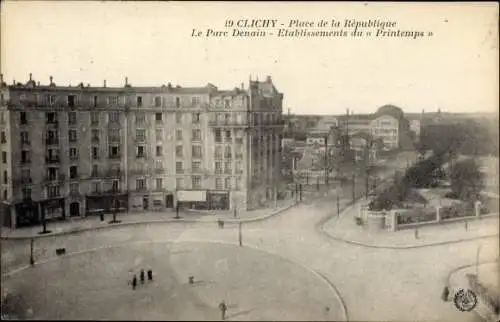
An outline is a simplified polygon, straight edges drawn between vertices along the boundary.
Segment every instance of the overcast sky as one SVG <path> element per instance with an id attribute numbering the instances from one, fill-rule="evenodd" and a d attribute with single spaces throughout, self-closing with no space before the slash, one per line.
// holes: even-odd
<path id="1" fill-rule="evenodd" d="M 51 74 L 58 85 L 75 85 L 82 82 L 100 86 L 106 78 L 108 86 L 122 86 L 126 75 L 132 85 L 161 85 L 169 82 L 185 86 L 203 86 L 210 82 L 223 89 L 238 88 L 243 81 L 247 87 L 249 75 L 263 79 L 270 74 L 276 86 L 284 95 L 284 108 L 300 114 L 340 114 L 349 108 L 356 113 L 369 113 L 388 103 L 402 107 L 406 112 L 435 111 L 439 108 L 448 112 L 498 111 L 498 7 L 497 3 L 475 4 L 442 4 L 318 3 L 248 3 L 96 2 L 2 2 L 1 68 L 6 82 L 27 81 L 30 71 L 36 80 L 47 83 Z M 263 38 L 191 38 L 192 28 L 224 30 L 224 19 L 248 19 L 276 19 L 286 25 L 290 19 L 312 20 L 377 19 L 396 22 L 400 30 L 432 31 L 434 36 L 415 40 L 394 38 L 388 39 L 348 38 L 312 39 L 267 37 Z"/>

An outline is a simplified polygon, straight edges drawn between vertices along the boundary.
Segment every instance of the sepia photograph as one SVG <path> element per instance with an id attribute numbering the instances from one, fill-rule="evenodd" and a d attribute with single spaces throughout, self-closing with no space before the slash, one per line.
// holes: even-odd
<path id="1" fill-rule="evenodd" d="M 0 2 L 0 198 L 1 320 L 290 321 L 413 321 L 500 322 L 499 201 L 499 4 L 495 2 L 377 2 L 267 1 L 5 1 Z"/>

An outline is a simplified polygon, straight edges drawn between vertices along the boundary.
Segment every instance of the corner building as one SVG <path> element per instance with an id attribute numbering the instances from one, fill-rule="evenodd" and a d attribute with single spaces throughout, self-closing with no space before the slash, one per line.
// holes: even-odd
<path id="1" fill-rule="evenodd" d="M 167 211 L 176 207 L 195 209 L 255 209 L 276 201 L 278 184 L 281 178 L 281 141 L 283 128 L 282 109 L 283 94 L 279 93 L 268 76 L 265 81 L 250 81 L 247 87 L 222 90 L 211 84 L 201 87 L 190 88 L 168 85 L 157 87 L 133 87 L 126 78 L 124 87 L 94 87 L 82 84 L 75 86 L 57 86 L 51 77 L 49 85 L 39 85 L 30 76 L 29 82 L 9 85 L 1 81 L 0 127 L 2 138 L 0 145 L 2 156 L 0 167 L 2 178 L 0 189 L 2 224 L 13 227 L 36 225 L 44 219 L 59 220 L 86 215 L 100 209 L 107 211 Z"/>

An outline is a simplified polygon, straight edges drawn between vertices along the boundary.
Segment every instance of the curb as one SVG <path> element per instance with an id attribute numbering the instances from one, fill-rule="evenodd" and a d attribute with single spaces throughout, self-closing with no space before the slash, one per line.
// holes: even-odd
<path id="1" fill-rule="evenodd" d="M 244 247 L 248 248 L 273 256 L 275 256 L 287 262 L 301 267 L 313 274 L 328 285 L 331 290 L 335 295 L 342 310 L 342 314 L 344 318 L 344 321 L 348 321 L 348 314 L 345 302 L 340 293 L 333 283 L 321 273 L 308 266 L 286 257 L 260 248 L 259 247 L 246 244 Z M 197 241 L 189 240 L 177 242 L 173 240 L 171 241 L 141 241 L 130 243 L 103 246 L 99 248 L 94 248 L 65 254 L 64 257 L 75 256 L 86 253 L 94 252 L 103 249 L 107 249 L 121 247 L 132 244 L 151 243 L 157 244 L 162 243 L 204 243 L 211 244 L 230 245 L 236 247 L 240 247 L 238 244 L 234 243 L 219 241 Z M 26 265 L 3 274 L 2 277 L 10 277 L 26 269 L 30 268 L 30 265 Z M 55 261 L 60 259 L 60 257 L 53 257 L 37 262 L 38 265 Z"/>
<path id="2" fill-rule="evenodd" d="M 80 228 L 40 235 L 24 236 L 1 236 L 0 240 L 22 240 L 44 238 L 82 233 L 87 231 L 111 229 L 118 227 L 122 227 L 136 225 L 147 224 L 170 223 L 202 223 L 206 224 L 211 223 L 217 223 L 217 219 L 205 220 L 194 220 L 179 218 L 181 219 L 175 219 L 146 220 L 141 221 L 123 222 L 115 224 L 110 224 L 99 226 Z M 224 220 L 227 223 L 237 223 L 241 222 L 244 223 L 261 221 L 281 213 L 299 204 L 295 203 L 276 210 L 268 214 L 258 217 L 239 220 L 234 219 Z"/>
<path id="3" fill-rule="evenodd" d="M 500 235 L 499 233 L 482 236 L 472 237 L 455 240 L 451 240 L 440 242 L 431 243 L 415 245 L 416 244 L 404 245 L 388 245 L 367 243 L 351 240 L 344 239 L 336 236 L 325 230 L 325 225 L 337 215 L 331 214 L 326 216 L 317 223 L 316 226 L 317 231 L 324 235 L 324 236 L 334 240 L 348 244 L 369 248 L 378 249 L 395 249 L 399 250 L 404 249 L 411 249 L 445 245 L 458 243 L 471 241 L 481 239 L 496 237 Z M 341 210 L 339 217 L 344 215 L 344 213 L 351 209 L 359 200 L 363 198 L 363 196 L 356 198 L 356 203 L 348 202 Z"/>

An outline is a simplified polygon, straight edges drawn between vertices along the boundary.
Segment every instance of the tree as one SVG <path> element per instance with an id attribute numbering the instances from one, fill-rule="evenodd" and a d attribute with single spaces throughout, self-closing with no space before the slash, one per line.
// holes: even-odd
<path id="1" fill-rule="evenodd" d="M 479 168 L 474 159 L 467 159 L 457 163 L 451 168 L 450 173 L 451 189 L 460 199 L 465 200 L 469 200 L 474 199 L 478 197 L 480 192 L 484 186 L 483 178 L 483 174 L 480 172 Z"/>

